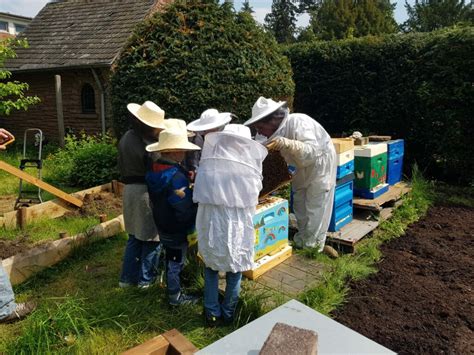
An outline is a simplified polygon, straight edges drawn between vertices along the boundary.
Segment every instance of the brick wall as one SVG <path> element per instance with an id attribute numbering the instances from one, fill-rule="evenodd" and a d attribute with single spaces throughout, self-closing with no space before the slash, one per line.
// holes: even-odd
<path id="1" fill-rule="evenodd" d="M 30 84 L 29 95 L 36 95 L 42 100 L 39 104 L 32 106 L 26 111 L 16 111 L 5 117 L 0 117 L 0 127 L 4 127 L 17 136 L 17 140 L 22 140 L 24 129 L 29 128 L 39 128 L 43 130 L 43 134 L 50 140 L 58 140 L 58 129 L 55 90 L 55 74 L 61 75 L 62 83 L 63 112 L 65 129 L 71 129 L 75 132 L 84 131 L 89 134 L 101 132 L 100 109 L 100 93 L 93 75 L 90 69 L 61 71 L 56 72 L 52 71 L 32 73 L 23 73 L 14 75 L 13 79 Z M 82 113 L 81 96 L 81 88 L 87 83 L 93 86 L 95 93 L 95 113 Z M 111 121 L 109 102 L 106 95 L 106 124 L 109 129 Z M 103 79 L 108 77 L 107 69 L 98 74 Z"/>

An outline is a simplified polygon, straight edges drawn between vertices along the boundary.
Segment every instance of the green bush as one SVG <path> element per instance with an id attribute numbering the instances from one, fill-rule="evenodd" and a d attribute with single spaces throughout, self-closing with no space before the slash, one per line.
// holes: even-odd
<path id="1" fill-rule="evenodd" d="M 52 166 L 50 179 L 57 182 L 71 186 L 89 187 L 98 185 L 109 182 L 118 177 L 117 157 L 118 153 L 115 140 L 106 135 L 102 136 L 88 136 L 84 134 L 78 137 L 70 135 L 65 138 L 65 147 L 60 149 L 55 153 L 48 156 L 50 166 Z"/>
<path id="2" fill-rule="evenodd" d="M 472 182 L 474 171 L 474 146 L 472 142 L 474 123 L 474 26 L 422 34 L 394 35 L 377 38 L 373 37 L 351 40 L 325 42 L 299 43 L 288 48 L 286 52 L 292 64 L 296 89 L 294 104 L 296 111 L 307 113 L 317 120 L 333 135 L 349 133 L 357 129 L 367 134 L 376 133 L 406 139 L 406 167 L 415 162 L 430 176 L 458 182 Z"/>
<path id="3" fill-rule="evenodd" d="M 128 126 L 126 119 L 127 115 L 126 104 L 130 102 L 142 103 L 146 100 L 152 100 L 166 111 L 166 117 L 178 117 L 190 121 L 196 119 L 206 109 L 212 107 L 222 111 L 229 111 L 238 115 L 241 121 L 249 118 L 252 105 L 260 95 L 291 101 L 294 89 L 290 64 L 272 36 L 263 30 L 248 13 L 237 13 L 227 4 L 219 5 L 218 1 L 209 0 L 208 1 L 175 1 L 139 26 L 121 55 L 111 80 L 112 98 L 116 134 L 121 135 Z"/>

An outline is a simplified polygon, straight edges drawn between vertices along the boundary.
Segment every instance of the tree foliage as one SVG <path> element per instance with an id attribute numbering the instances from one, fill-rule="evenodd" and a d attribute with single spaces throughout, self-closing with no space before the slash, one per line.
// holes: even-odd
<path id="1" fill-rule="evenodd" d="M 241 12 L 246 12 L 250 14 L 254 13 L 254 11 L 252 7 L 250 5 L 249 0 L 245 0 L 242 5 L 241 10 Z"/>
<path id="2" fill-rule="evenodd" d="M 294 42 L 296 29 L 296 16 L 298 11 L 298 7 L 293 0 L 273 0 L 271 12 L 265 16 L 265 28 L 273 34 L 279 43 L 289 43 Z"/>
<path id="3" fill-rule="evenodd" d="M 408 17 L 407 21 L 402 25 L 402 29 L 407 32 L 430 32 L 441 28 L 455 25 L 459 23 L 467 23 L 473 25 L 474 23 L 474 9 L 472 0 L 466 4 L 465 0 L 416 0 L 415 4 L 412 6 L 407 2 L 404 3 L 407 11 Z"/>
<path id="4" fill-rule="evenodd" d="M 310 9 L 312 28 L 317 37 L 325 40 L 340 39 L 384 34 L 396 32 L 398 28 L 393 16 L 394 6 L 389 0 L 321 0 L 320 2 L 306 5 Z"/>
<path id="5" fill-rule="evenodd" d="M 474 26 L 426 33 L 417 33 L 325 42 L 301 43 L 291 45 L 287 52 L 292 64 L 296 89 L 294 105 L 295 110 L 309 114 L 318 121 L 332 134 L 349 134 L 356 130 L 369 134 L 389 135 L 406 140 L 405 156 L 408 168 L 415 161 L 432 176 L 458 182 L 474 183 L 474 146 L 471 141 L 474 134 L 474 62 Z"/>
<path id="6" fill-rule="evenodd" d="M 119 135 L 127 128 L 127 113 L 126 104 L 132 102 L 140 103 L 150 99 L 166 111 L 166 117 L 177 117 L 190 121 L 198 118 L 204 110 L 212 107 L 222 111 L 234 112 L 242 121 L 250 117 L 251 107 L 260 95 L 292 101 L 294 86 L 290 64 L 273 37 L 258 25 L 249 13 L 243 12 L 236 13 L 230 6 L 219 5 L 218 1 L 189 0 L 172 2 L 163 11 L 156 14 L 139 25 L 119 59 L 111 80 L 112 102 L 116 130 Z"/>
<path id="7" fill-rule="evenodd" d="M 10 81 L 11 76 L 11 72 L 5 69 L 5 62 L 7 59 L 16 57 L 15 48 L 22 47 L 27 47 L 27 43 L 26 40 L 14 39 L 7 39 L 0 43 L 0 115 L 9 115 L 14 110 L 26 110 L 29 106 L 40 102 L 40 99 L 36 96 L 31 96 L 25 95 L 29 88 L 29 85 L 15 80 Z"/>

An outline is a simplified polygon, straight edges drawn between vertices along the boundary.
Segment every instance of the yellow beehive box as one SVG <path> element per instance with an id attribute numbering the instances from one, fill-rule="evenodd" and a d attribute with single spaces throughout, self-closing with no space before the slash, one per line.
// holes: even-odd
<path id="1" fill-rule="evenodd" d="M 335 147 L 336 153 L 339 154 L 343 153 L 347 151 L 355 149 L 354 148 L 354 142 L 352 138 L 332 138 L 332 141 Z"/>

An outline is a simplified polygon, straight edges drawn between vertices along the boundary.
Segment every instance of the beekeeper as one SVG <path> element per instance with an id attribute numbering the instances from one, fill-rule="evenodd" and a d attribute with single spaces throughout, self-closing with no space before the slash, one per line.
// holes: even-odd
<path id="1" fill-rule="evenodd" d="M 207 109 L 201 114 L 200 118 L 189 123 L 186 128 L 187 130 L 195 133 L 197 135 L 192 140 L 192 142 L 202 148 L 204 143 L 204 137 L 209 133 L 222 131 L 226 125 L 232 120 L 232 114 L 228 112 L 220 112 L 216 109 Z M 196 151 L 188 154 L 185 164 L 188 169 L 196 171 L 199 165 L 201 155 L 201 151 Z"/>
<path id="2" fill-rule="evenodd" d="M 292 182 L 293 198 L 293 208 L 297 219 L 298 231 L 295 235 L 294 240 L 297 247 L 304 247 L 317 248 L 322 252 L 325 245 L 326 235 L 329 226 L 333 204 L 336 179 L 336 153 L 329 135 L 320 124 L 307 115 L 298 113 L 290 114 L 285 101 L 276 102 L 271 99 L 260 97 L 252 107 L 252 117 L 243 124 L 255 129 L 259 135 L 267 137 L 266 146 L 270 149 L 280 151 L 287 164 L 297 168 Z"/>
<path id="3" fill-rule="evenodd" d="M 207 135 L 203 147 L 201 160 L 194 188 L 193 200 L 199 203 L 196 221 L 196 227 L 198 234 L 198 248 L 205 264 L 204 306 L 207 324 L 213 326 L 220 321 L 227 323 L 232 321 L 240 290 L 241 272 L 253 268 L 255 237 L 253 219 L 258 201 L 259 192 L 262 188 L 262 163 L 267 154 L 267 148 L 251 139 L 250 128 L 237 124 L 228 124 L 223 131 Z M 218 301 L 218 271 L 226 272 L 226 285 L 225 296 L 222 302 Z"/>

